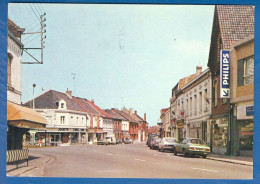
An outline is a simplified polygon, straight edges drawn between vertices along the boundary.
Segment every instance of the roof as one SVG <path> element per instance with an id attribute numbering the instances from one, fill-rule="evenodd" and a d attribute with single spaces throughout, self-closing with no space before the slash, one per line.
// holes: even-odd
<path id="1" fill-rule="evenodd" d="M 216 8 L 215 13 L 217 13 L 219 24 L 220 31 L 223 45 L 223 49 L 230 49 L 231 45 L 236 42 L 249 36 L 250 35 L 254 34 L 254 29 L 255 19 L 254 21 L 255 10 L 254 6 L 242 5 L 216 5 Z"/>
<path id="2" fill-rule="evenodd" d="M 161 113 L 164 113 L 171 107 L 167 108 L 161 109 Z"/>
<path id="3" fill-rule="evenodd" d="M 87 99 L 76 97 L 73 96 L 72 98 L 75 103 L 76 101 L 77 105 L 79 105 L 85 112 L 95 115 L 99 115 L 98 111 L 96 110 L 89 104 Z"/>
<path id="4" fill-rule="evenodd" d="M 109 114 L 115 119 L 124 120 L 128 120 L 126 118 L 116 111 L 119 111 L 116 109 L 106 109 L 105 111 Z"/>
<path id="5" fill-rule="evenodd" d="M 130 117 L 132 116 L 126 113 L 121 110 L 122 111 L 118 110 L 117 111 L 121 116 L 125 117 L 128 121 L 137 123 L 137 121 L 132 117 Z"/>
<path id="6" fill-rule="evenodd" d="M 66 103 L 67 109 L 71 110 L 80 111 L 84 111 L 84 109 L 82 108 L 75 102 L 65 93 L 59 92 L 54 90 L 50 90 L 46 92 L 39 96 L 34 99 L 35 109 L 58 109 L 58 102 L 63 99 L 64 101 L 65 99 Z M 24 104 L 24 106 L 29 107 L 31 107 L 32 101 L 32 99 Z"/>
<path id="7" fill-rule="evenodd" d="M 133 117 L 138 121 L 144 122 L 146 121 L 137 114 L 133 114 Z"/>
<path id="8" fill-rule="evenodd" d="M 109 114 L 103 110 L 94 103 L 88 100 L 87 101 L 101 116 L 102 116 L 106 118 L 112 118 L 110 119 L 114 118 Z"/>
<path id="9" fill-rule="evenodd" d="M 8 101 L 7 104 L 7 121 L 25 121 L 34 122 L 34 123 L 46 125 L 47 124 L 45 118 L 39 113 L 29 108 L 24 107 L 20 105 L 16 104 L 13 103 Z M 32 128 L 30 127 L 22 127 L 25 128 Z"/>

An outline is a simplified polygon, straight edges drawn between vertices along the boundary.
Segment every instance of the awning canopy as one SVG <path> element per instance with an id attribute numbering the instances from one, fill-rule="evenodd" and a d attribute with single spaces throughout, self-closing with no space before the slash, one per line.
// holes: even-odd
<path id="1" fill-rule="evenodd" d="M 46 123 L 47 125 L 45 118 L 39 113 L 31 109 L 24 107 L 20 105 L 15 104 L 11 102 L 7 102 L 7 117 L 8 125 L 10 125 L 21 128 L 36 129 L 42 129 L 46 128 Z"/>

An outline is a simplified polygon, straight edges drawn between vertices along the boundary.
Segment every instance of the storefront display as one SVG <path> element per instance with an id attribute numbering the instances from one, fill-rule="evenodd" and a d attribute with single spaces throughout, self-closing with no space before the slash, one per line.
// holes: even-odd
<path id="1" fill-rule="evenodd" d="M 239 121 L 239 149 L 242 150 L 253 150 L 253 120 L 248 120 L 244 121 Z"/>

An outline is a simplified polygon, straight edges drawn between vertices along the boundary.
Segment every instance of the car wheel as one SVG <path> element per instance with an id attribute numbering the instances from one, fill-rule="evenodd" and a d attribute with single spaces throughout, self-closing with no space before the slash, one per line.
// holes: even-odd
<path id="1" fill-rule="evenodd" d="M 187 153 L 185 149 L 183 151 L 183 156 L 186 157 L 187 155 Z"/>
<path id="2" fill-rule="evenodd" d="M 206 155 L 202 155 L 202 158 L 206 158 L 208 156 Z"/>
<path id="3" fill-rule="evenodd" d="M 174 154 L 176 157 L 177 153 L 176 149 L 174 149 L 174 150 Z"/>

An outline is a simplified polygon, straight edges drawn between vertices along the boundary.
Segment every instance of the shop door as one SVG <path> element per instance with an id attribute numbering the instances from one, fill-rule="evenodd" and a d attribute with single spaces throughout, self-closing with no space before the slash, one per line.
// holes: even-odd
<path id="1" fill-rule="evenodd" d="M 207 142 L 207 122 L 202 122 L 202 139 L 205 141 L 203 142 Z"/>

